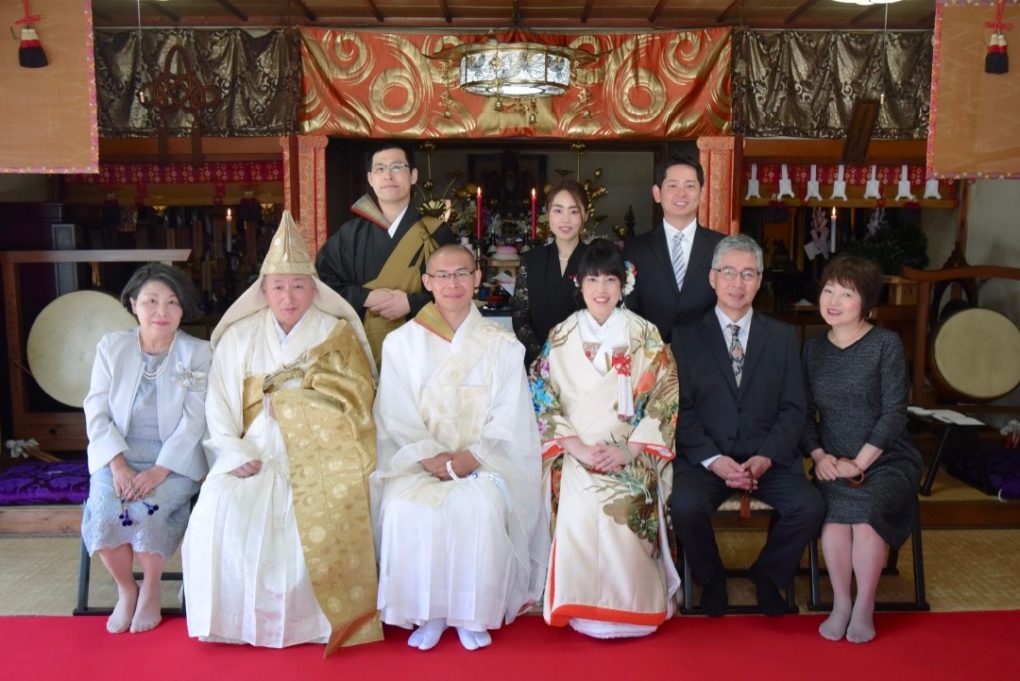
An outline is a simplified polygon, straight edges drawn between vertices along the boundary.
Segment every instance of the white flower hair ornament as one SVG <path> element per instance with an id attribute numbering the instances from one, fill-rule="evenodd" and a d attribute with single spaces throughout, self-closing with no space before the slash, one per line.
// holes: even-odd
<path id="1" fill-rule="evenodd" d="M 625 279 L 621 294 L 625 297 L 631 294 L 635 288 L 637 271 L 635 265 L 630 261 L 624 261 Z"/>

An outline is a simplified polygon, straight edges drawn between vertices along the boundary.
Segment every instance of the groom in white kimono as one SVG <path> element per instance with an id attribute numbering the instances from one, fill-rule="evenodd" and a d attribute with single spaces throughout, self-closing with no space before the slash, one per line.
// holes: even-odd
<path id="1" fill-rule="evenodd" d="M 537 428 L 523 366 L 524 349 L 511 333 L 480 315 L 473 303 L 473 292 L 481 277 L 471 253 L 461 246 L 446 245 L 430 256 L 422 282 L 435 297 L 409 322 L 385 337 L 382 370 L 374 414 L 378 435 L 378 464 L 371 478 L 373 520 L 380 561 L 378 605 L 383 622 L 407 629 L 417 626 L 407 644 L 422 650 L 433 648 L 448 625 L 456 627 L 461 644 L 471 651 L 491 644 L 490 630 L 510 622 L 540 596 L 549 539 L 541 508 L 541 463 Z"/>
<path id="2" fill-rule="evenodd" d="M 204 443 L 211 463 L 182 546 L 189 635 L 205 640 L 275 647 L 311 642 L 327 643 L 326 655 L 339 646 L 381 640 L 382 632 L 376 610 L 376 565 L 369 510 L 368 477 L 375 462 L 375 432 L 370 412 L 374 396 L 374 365 L 360 320 L 348 303 L 319 280 L 297 227 L 286 211 L 256 281 L 227 311 L 211 336 L 214 353 L 206 403 L 208 438 Z"/>

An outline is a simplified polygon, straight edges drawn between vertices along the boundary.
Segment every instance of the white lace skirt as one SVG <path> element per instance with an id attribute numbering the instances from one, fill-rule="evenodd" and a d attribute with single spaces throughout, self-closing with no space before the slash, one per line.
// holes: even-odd
<path id="1" fill-rule="evenodd" d="M 188 524 L 190 500 L 198 490 L 198 483 L 185 476 L 172 473 L 145 500 L 122 504 L 114 491 L 110 466 L 104 466 L 91 476 L 88 498 L 83 512 L 82 534 L 85 545 L 90 555 L 100 549 L 114 548 L 128 543 L 135 552 L 155 553 L 167 560 L 177 549 Z M 127 462 L 138 472 L 148 471 L 154 465 L 162 446 L 160 441 L 128 437 L 126 441 L 130 449 L 124 455 Z"/>

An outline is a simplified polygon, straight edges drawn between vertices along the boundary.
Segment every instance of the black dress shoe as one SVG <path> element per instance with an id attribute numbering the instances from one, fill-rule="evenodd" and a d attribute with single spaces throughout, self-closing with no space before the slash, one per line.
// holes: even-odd
<path id="1" fill-rule="evenodd" d="M 787 602 L 774 582 L 757 566 L 753 566 L 748 570 L 748 574 L 755 586 L 758 606 L 763 614 L 774 617 L 781 616 L 787 613 Z"/>
<path id="2" fill-rule="evenodd" d="M 704 614 L 713 617 L 719 617 L 725 614 L 728 606 L 728 596 L 725 577 L 721 577 L 712 580 L 705 584 L 702 590 L 702 594 L 700 604 L 700 608 Z"/>

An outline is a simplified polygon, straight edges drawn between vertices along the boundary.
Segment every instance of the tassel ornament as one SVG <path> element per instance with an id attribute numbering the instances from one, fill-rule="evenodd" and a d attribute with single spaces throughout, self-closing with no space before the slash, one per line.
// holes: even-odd
<path id="1" fill-rule="evenodd" d="M 31 14 L 29 6 L 29 0 L 23 0 L 24 16 L 15 22 L 15 26 L 21 26 L 19 52 L 19 66 L 26 68 L 41 68 L 48 65 L 48 61 L 36 31 L 32 26 L 42 20 L 41 16 Z"/>
<path id="2" fill-rule="evenodd" d="M 985 72 L 991 74 L 1004 74 L 1008 72 L 1008 62 L 1007 45 L 1004 31 L 1012 30 L 1012 24 L 1002 21 L 1005 7 L 1005 0 L 996 0 L 994 20 L 990 22 L 985 22 L 985 26 L 992 29 L 992 34 L 989 40 L 989 45 L 985 60 Z"/>

